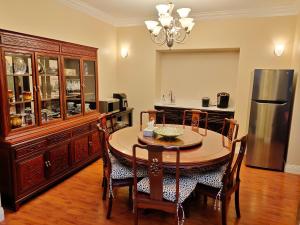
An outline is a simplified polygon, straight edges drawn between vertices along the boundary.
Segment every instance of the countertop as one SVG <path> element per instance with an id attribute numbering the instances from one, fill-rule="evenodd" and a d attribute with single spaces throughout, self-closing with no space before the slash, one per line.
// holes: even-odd
<path id="1" fill-rule="evenodd" d="M 191 100 L 187 101 L 178 101 L 175 103 L 167 103 L 157 102 L 153 105 L 155 106 L 168 107 L 180 108 L 195 109 L 205 110 L 218 111 L 229 112 L 233 112 L 236 110 L 232 107 L 224 108 L 219 108 L 215 106 L 203 107 L 202 104 L 201 100 Z"/>

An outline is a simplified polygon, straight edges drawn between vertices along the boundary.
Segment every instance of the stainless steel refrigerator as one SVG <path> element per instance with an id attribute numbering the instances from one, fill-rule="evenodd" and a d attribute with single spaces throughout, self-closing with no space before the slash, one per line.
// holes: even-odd
<path id="1" fill-rule="evenodd" d="M 251 166 L 275 170 L 283 171 L 287 153 L 291 116 L 293 84 L 293 70 L 268 70 L 256 69 L 254 73 L 253 90 L 252 95 L 250 117 L 249 124 L 247 150 L 246 161 L 246 165 Z"/>

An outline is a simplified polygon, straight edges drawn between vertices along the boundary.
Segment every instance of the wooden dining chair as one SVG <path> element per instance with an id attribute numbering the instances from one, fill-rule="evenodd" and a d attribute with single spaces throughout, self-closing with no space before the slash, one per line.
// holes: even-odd
<path id="1" fill-rule="evenodd" d="M 142 130 L 143 122 L 143 114 L 148 114 L 148 121 L 150 121 L 154 120 L 154 124 L 156 124 L 157 118 L 157 114 L 162 114 L 162 122 L 164 126 L 165 122 L 165 112 L 162 110 L 148 110 L 146 111 L 141 111 L 140 116 L 140 130 Z"/>
<path id="2" fill-rule="evenodd" d="M 208 117 L 208 113 L 200 110 L 191 109 L 193 110 L 184 110 L 183 113 L 183 128 L 186 124 L 187 117 L 190 113 L 191 115 L 191 126 L 193 131 L 199 132 L 199 127 L 201 119 L 202 120 L 204 120 L 204 128 L 205 130 L 203 135 L 207 135 Z M 203 118 L 205 119 L 202 119 Z"/>
<path id="3" fill-rule="evenodd" d="M 164 211 L 175 215 L 177 225 L 179 220 L 182 222 L 184 221 L 184 213 L 182 204 L 190 195 L 196 187 L 197 181 L 188 177 L 181 177 L 179 168 L 180 162 L 180 150 L 176 147 L 166 147 L 155 145 L 143 145 L 135 144 L 133 147 L 133 162 L 134 184 L 134 224 L 138 225 L 138 217 L 139 209 L 155 209 Z M 147 164 L 148 172 L 148 176 L 139 181 L 138 180 L 137 171 L 136 148 L 148 150 L 148 160 Z M 163 151 L 175 151 L 176 159 L 176 174 L 164 174 L 165 167 L 163 161 Z"/>
<path id="4" fill-rule="evenodd" d="M 230 156 L 227 163 L 217 169 L 211 171 L 200 173 L 196 173 L 191 177 L 198 181 L 197 189 L 201 194 L 215 198 L 215 207 L 220 200 L 221 203 L 222 225 L 226 225 L 227 220 L 226 216 L 231 194 L 235 192 L 235 208 L 237 217 L 240 218 L 239 198 L 240 180 L 240 171 L 246 148 L 247 136 L 245 136 L 237 140 L 237 139 L 232 142 Z M 234 161 L 235 150 L 237 143 L 240 143 L 240 147 L 238 155 Z"/>
<path id="5" fill-rule="evenodd" d="M 221 134 L 224 136 L 222 137 L 227 137 L 228 142 L 226 146 L 226 142 L 224 138 L 222 139 L 223 143 L 223 146 L 231 147 L 232 140 L 236 139 L 238 134 L 239 129 L 239 125 L 236 120 L 235 121 L 232 117 L 231 119 L 225 118 L 223 122 L 223 124 Z"/>
<path id="6" fill-rule="evenodd" d="M 132 196 L 133 176 L 132 167 L 122 164 L 115 156 L 110 153 L 108 146 L 108 142 L 110 137 L 111 137 L 107 127 L 106 115 L 103 113 L 99 119 L 98 127 L 100 132 L 100 138 L 102 150 L 103 166 L 103 175 L 102 188 L 103 186 L 102 200 L 106 200 L 107 193 L 109 187 L 109 200 L 107 213 L 106 217 L 108 220 L 111 216 L 112 207 L 113 199 L 113 189 L 120 187 L 129 187 L 129 204 L 132 205 Z M 147 170 L 144 168 L 138 168 L 138 177 L 143 177 L 147 176 Z"/>

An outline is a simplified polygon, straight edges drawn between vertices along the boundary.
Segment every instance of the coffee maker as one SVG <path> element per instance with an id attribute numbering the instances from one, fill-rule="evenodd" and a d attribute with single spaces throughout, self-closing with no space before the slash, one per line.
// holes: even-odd
<path id="1" fill-rule="evenodd" d="M 113 98 L 119 99 L 120 108 L 120 112 L 121 111 L 127 110 L 126 109 L 128 106 L 127 97 L 125 93 L 113 93 Z"/>

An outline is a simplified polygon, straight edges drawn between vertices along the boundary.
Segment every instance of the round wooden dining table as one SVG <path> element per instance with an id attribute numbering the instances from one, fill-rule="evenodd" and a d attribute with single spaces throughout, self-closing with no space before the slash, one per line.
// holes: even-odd
<path id="1" fill-rule="evenodd" d="M 226 137 L 216 132 L 207 130 L 207 134 L 204 129 L 199 128 L 199 132 L 192 131 L 192 127 L 188 126 L 177 125 L 178 128 L 183 128 L 184 133 L 177 138 L 176 139 L 167 141 L 167 146 L 178 146 L 180 149 L 180 168 L 186 169 L 193 168 L 202 168 L 217 165 L 224 162 L 229 158 L 230 150 L 227 146 L 228 141 Z M 133 145 L 138 143 L 143 144 L 151 144 L 151 138 L 154 144 L 158 143 L 164 145 L 157 137 L 147 137 L 147 141 L 143 140 L 143 134 L 140 130 L 139 126 L 132 126 L 117 131 L 111 134 L 109 141 L 109 146 L 110 150 L 115 156 L 128 162 L 132 162 L 132 149 Z M 174 168 L 176 165 L 176 152 L 173 150 L 163 152 L 163 160 L 164 166 Z M 148 152 L 143 149 L 137 149 L 137 163 L 146 165 L 148 161 Z M 195 144 L 183 146 L 181 149 L 179 143 L 183 144 L 187 141 L 193 140 Z M 197 136 L 199 140 L 197 141 Z"/>

